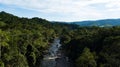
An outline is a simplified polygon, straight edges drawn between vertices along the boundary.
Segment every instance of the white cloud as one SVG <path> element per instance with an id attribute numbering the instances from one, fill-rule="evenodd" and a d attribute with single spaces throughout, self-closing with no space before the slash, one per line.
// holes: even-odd
<path id="1" fill-rule="evenodd" d="M 73 20 L 89 19 L 96 19 L 111 18 L 110 13 L 112 16 L 113 17 L 120 17 L 120 15 L 119 14 L 115 14 L 114 12 L 119 13 L 120 9 L 120 0 L 0 0 L 0 3 L 10 5 L 14 5 L 19 7 L 28 9 L 38 11 L 45 13 L 55 13 L 57 16 L 57 14 L 61 14 L 62 16 L 62 14 L 71 16 L 71 17 L 76 19 Z M 102 7 L 98 6 L 96 5 L 102 5 Z M 94 4 L 95 4 L 94 6 L 90 6 Z M 74 19 L 70 19 L 72 20 Z"/>

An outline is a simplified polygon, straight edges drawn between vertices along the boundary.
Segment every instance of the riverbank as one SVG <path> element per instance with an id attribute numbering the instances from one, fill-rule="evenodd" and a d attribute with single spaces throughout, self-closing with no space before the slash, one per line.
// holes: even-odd
<path id="1" fill-rule="evenodd" d="M 61 47 L 60 46 L 58 53 L 58 58 L 54 59 L 56 60 L 56 67 L 73 67 L 73 66 L 69 59 L 65 54 L 65 51 L 61 49 L 63 48 Z"/>

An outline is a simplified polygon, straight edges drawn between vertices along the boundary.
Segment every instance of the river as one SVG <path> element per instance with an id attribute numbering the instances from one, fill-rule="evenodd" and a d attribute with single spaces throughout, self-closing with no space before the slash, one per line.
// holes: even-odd
<path id="1" fill-rule="evenodd" d="M 55 38 L 48 51 L 48 54 L 44 55 L 44 57 L 41 63 L 41 66 L 39 67 L 70 67 L 68 60 L 69 59 L 65 56 L 64 55 L 60 49 L 61 48 L 60 39 L 59 38 Z"/>

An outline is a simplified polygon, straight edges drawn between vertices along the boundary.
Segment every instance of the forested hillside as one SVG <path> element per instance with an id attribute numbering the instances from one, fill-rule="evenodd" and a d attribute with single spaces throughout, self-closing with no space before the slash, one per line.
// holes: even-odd
<path id="1" fill-rule="evenodd" d="M 51 23 L 48 21 L 47 20 L 35 17 L 33 18 L 25 18 L 23 17 L 21 18 L 5 12 L 0 12 L 0 50 L 1 48 L 0 54 L 1 58 L 0 59 L 0 67 L 32 67 L 39 67 L 40 65 L 40 61 L 42 60 L 43 56 L 46 52 L 54 38 L 58 37 L 63 34 L 67 32 L 70 30 L 74 29 L 78 26 L 77 25 L 73 25 L 62 23 Z M 64 30 L 64 33 L 63 32 Z"/>
<path id="2" fill-rule="evenodd" d="M 89 21 L 84 21 L 72 22 L 73 24 L 77 24 L 81 26 L 94 26 L 105 27 L 118 26 L 120 25 L 120 19 L 105 19 L 103 20 L 99 20 L 91 21 L 93 20 Z"/>
<path id="3" fill-rule="evenodd" d="M 71 31 L 67 34 L 62 37 L 61 41 L 63 45 L 64 51 L 65 49 L 66 54 L 72 62 L 73 64 L 74 62 L 74 67 L 119 67 L 120 65 L 120 27 L 105 28 L 93 27 L 83 27 L 79 28 L 73 31 Z"/>
<path id="4" fill-rule="evenodd" d="M 109 27 L 85 27 L 81 27 L 77 25 L 73 24 L 61 23 L 55 23 L 57 22 L 51 23 L 45 19 L 37 18 L 38 17 L 31 18 L 27 18 L 21 17 L 21 18 L 5 12 L 0 12 L 0 50 L 1 48 L 0 54 L 1 58 L 0 59 L 0 67 L 40 67 L 40 63 L 43 58 L 43 55 L 46 54 L 47 50 L 52 42 L 54 38 L 58 37 L 61 39 L 62 49 L 66 56 L 70 57 L 69 58 L 68 62 L 71 62 L 73 65 L 73 67 L 120 67 L 120 28 L 119 26 Z"/>

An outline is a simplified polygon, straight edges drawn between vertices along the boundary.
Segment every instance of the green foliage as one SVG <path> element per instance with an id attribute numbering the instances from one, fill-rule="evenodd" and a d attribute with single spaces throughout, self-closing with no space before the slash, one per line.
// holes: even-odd
<path id="1" fill-rule="evenodd" d="M 94 55 L 92 54 L 88 48 L 84 48 L 84 49 L 81 55 L 80 56 L 79 58 L 78 56 L 78 60 L 77 58 L 76 63 L 77 67 L 96 67 L 97 66 Z"/>
<path id="2" fill-rule="evenodd" d="M 72 39 L 67 35 L 63 36 L 61 38 L 62 43 L 65 44 L 67 43 Z"/>
<path id="3" fill-rule="evenodd" d="M 105 64 L 107 64 L 112 67 L 115 66 L 116 67 L 120 66 L 120 51 L 119 53 L 120 49 L 120 36 L 114 36 L 116 37 L 111 36 L 109 37 L 108 37 L 104 40 L 105 42 L 104 41 L 105 45 L 103 48 L 103 49 L 100 54 L 101 54 L 101 55 L 105 60 L 106 61 Z"/>
<path id="4" fill-rule="evenodd" d="M 3 66 L 4 64 L 5 66 L 6 67 L 35 67 L 39 67 L 45 51 L 48 50 L 49 47 L 51 42 L 52 42 L 55 37 L 60 37 L 61 33 L 66 30 L 66 33 L 69 28 L 72 28 L 72 25 L 63 23 L 64 24 L 55 23 L 51 23 L 48 21 L 44 19 L 38 18 L 37 17 L 29 19 L 27 18 L 20 18 L 11 14 L 7 13 L 2 11 L 1 13 L 0 11 L 0 51 L 0 56 L 2 56 L 0 64 Z M 75 28 L 75 25 L 74 26 Z"/>
<path id="5" fill-rule="evenodd" d="M 0 63 L 0 67 L 5 67 L 3 62 L 1 60 Z"/>
<path id="6" fill-rule="evenodd" d="M 18 63 L 17 65 L 20 67 L 29 67 L 27 61 L 27 60 L 24 55 L 20 54 L 19 54 L 17 58 L 18 58 L 17 64 Z"/>
<path id="7" fill-rule="evenodd" d="M 120 27 L 118 26 L 116 27 L 105 27 L 101 28 L 97 27 L 81 27 L 76 29 L 72 31 L 71 31 L 70 35 L 66 33 L 64 37 L 66 36 L 71 38 L 71 39 L 68 43 L 64 43 L 64 42 L 68 40 L 67 39 L 63 38 L 60 40 L 63 42 L 64 46 L 63 47 L 66 53 L 66 54 L 69 58 L 72 61 L 80 67 L 79 64 L 80 61 L 80 64 L 80 65 L 84 64 L 82 65 L 89 65 L 87 64 L 89 60 L 83 56 L 84 52 L 83 52 L 85 47 L 88 47 L 91 51 L 92 56 L 94 56 L 94 61 L 97 61 L 95 62 L 97 66 L 98 67 L 119 67 L 120 65 L 120 51 L 119 53 L 120 49 Z M 84 60 L 87 59 L 87 63 L 82 63 L 81 62 L 83 62 L 83 60 Z M 89 53 L 90 52 L 86 53 L 86 55 L 86 56 L 91 57 L 91 55 L 88 55 L 87 54 L 91 54 Z M 82 54 L 82 58 L 81 56 Z"/>
<path id="8" fill-rule="evenodd" d="M 0 22 L 0 28 L 7 26 L 5 25 L 7 24 L 1 21 Z"/>
<path id="9" fill-rule="evenodd" d="M 0 45 L 3 46 L 8 46 L 8 43 L 7 42 L 9 41 L 9 37 L 7 32 L 3 31 L 0 29 Z"/>

